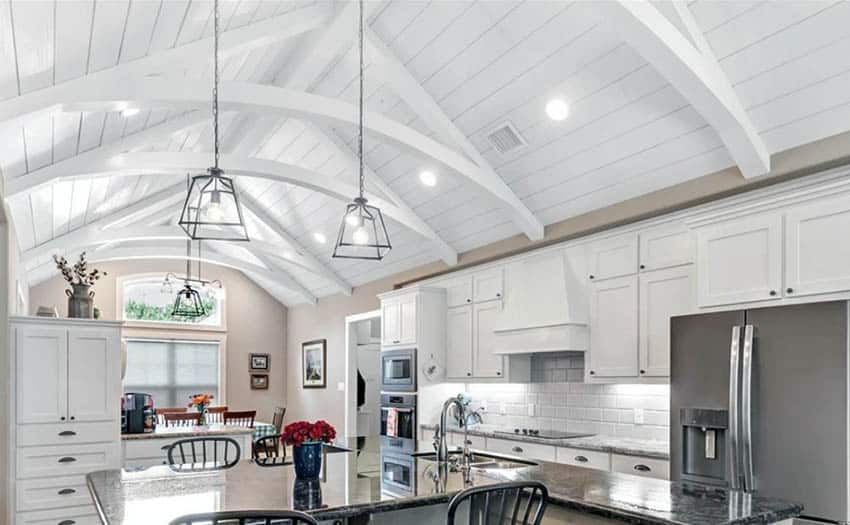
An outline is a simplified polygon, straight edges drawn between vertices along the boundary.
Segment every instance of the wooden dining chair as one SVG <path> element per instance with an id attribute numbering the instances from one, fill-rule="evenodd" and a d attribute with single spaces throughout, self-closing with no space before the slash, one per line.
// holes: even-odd
<path id="1" fill-rule="evenodd" d="M 206 422 L 209 424 L 219 424 L 223 423 L 223 417 L 224 413 L 228 411 L 228 406 L 211 406 L 207 408 L 206 415 Z"/>
<path id="2" fill-rule="evenodd" d="M 515 525 L 540 525 L 548 502 L 548 488 L 538 481 L 520 481 L 518 482 L 506 482 L 467 489 L 455 495 L 448 505 L 446 525 L 453 525 L 457 523 L 468 525 L 506 524 Z M 463 511 L 459 512 L 462 505 L 466 507 L 466 518 L 462 518 Z"/>
<path id="3" fill-rule="evenodd" d="M 155 412 L 157 419 L 157 424 L 165 424 L 164 415 L 168 413 L 183 413 L 187 412 L 187 407 L 165 407 L 163 408 L 156 408 Z"/>
<path id="4" fill-rule="evenodd" d="M 275 428 L 278 435 L 282 432 L 283 424 L 286 408 L 284 407 L 276 407 L 273 415 L 272 424 Z"/>
<path id="5" fill-rule="evenodd" d="M 227 469 L 237 465 L 241 457 L 241 448 L 236 440 L 226 437 L 199 437 L 177 440 L 168 447 L 166 455 L 168 465 L 177 471 L 186 472 L 221 470 Z"/>
<path id="6" fill-rule="evenodd" d="M 254 421 L 256 414 L 256 410 L 251 410 L 249 411 L 226 411 L 223 415 L 223 421 L 224 425 L 248 427 L 252 428 L 254 425 Z"/>
<path id="7" fill-rule="evenodd" d="M 183 516 L 171 521 L 169 525 L 319 525 L 313 517 L 298 511 L 263 511 L 241 510 L 239 511 L 227 511 Z"/>
<path id="8" fill-rule="evenodd" d="M 181 413 L 163 413 L 164 422 L 166 427 L 191 426 L 195 426 L 200 425 L 200 420 L 201 414 L 198 412 L 185 412 Z"/>

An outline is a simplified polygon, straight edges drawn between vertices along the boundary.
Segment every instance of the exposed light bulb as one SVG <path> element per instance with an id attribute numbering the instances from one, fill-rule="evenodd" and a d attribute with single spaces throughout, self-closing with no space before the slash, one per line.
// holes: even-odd
<path id="1" fill-rule="evenodd" d="M 566 119 L 569 113 L 569 107 L 565 101 L 561 99 L 551 99 L 546 105 L 546 112 L 550 119 L 557 121 L 561 121 Z"/>
<path id="2" fill-rule="evenodd" d="M 205 213 L 208 220 L 212 222 L 220 222 L 223 218 L 223 213 L 221 205 L 221 196 L 219 191 L 213 191 L 211 194 L 210 201 L 206 208 Z"/>
<path id="3" fill-rule="evenodd" d="M 422 184 L 428 187 L 433 187 L 436 185 L 437 181 L 436 175 L 433 172 L 425 170 L 420 173 L 419 177 Z"/>
<path id="4" fill-rule="evenodd" d="M 352 240 L 354 244 L 361 245 L 366 245 L 369 241 L 369 233 L 365 228 L 361 226 L 355 230 L 352 236 Z"/>

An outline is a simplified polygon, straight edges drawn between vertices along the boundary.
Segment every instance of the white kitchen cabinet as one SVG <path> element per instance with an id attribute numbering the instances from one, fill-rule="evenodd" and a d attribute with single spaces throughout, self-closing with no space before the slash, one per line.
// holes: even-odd
<path id="1" fill-rule="evenodd" d="M 842 292 L 850 290 L 850 244 L 845 237 L 850 230 L 850 196 L 841 197 L 796 207 L 789 210 L 785 215 L 785 288 L 784 292 L 786 296 L 799 296 L 823 293 Z"/>
<path id="2" fill-rule="evenodd" d="M 472 361 L 473 351 L 473 324 L 472 320 L 473 312 L 473 305 L 467 305 L 447 309 L 446 320 L 446 377 L 450 379 L 464 379 L 472 376 L 473 365 Z"/>
<path id="3" fill-rule="evenodd" d="M 640 375 L 647 377 L 669 376 L 670 358 L 670 317 L 692 312 L 696 307 L 695 295 L 694 270 L 692 265 L 688 265 L 642 273 L 639 277 L 639 351 Z"/>
<path id="4" fill-rule="evenodd" d="M 648 271 L 690 264 L 694 262 L 694 237 L 693 232 L 681 225 L 653 228 L 639 233 L 640 258 L 639 270 Z"/>
<path id="5" fill-rule="evenodd" d="M 417 332 L 417 294 L 411 293 L 383 301 L 381 306 L 382 314 L 382 345 L 415 345 Z"/>
<path id="6" fill-rule="evenodd" d="M 399 300 L 399 336 L 400 344 L 409 345 L 415 344 L 417 340 L 417 295 L 402 296 Z"/>
<path id="7" fill-rule="evenodd" d="M 611 454 L 611 471 L 628 474 L 659 479 L 669 479 L 669 461 L 660 459 L 642 457 L 618 454 Z"/>
<path id="8" fill-rule="evenodd" d="M 529 459 L 535 459 L 543 461 L 555 462 L 556 456 L 555 447 L 551 445 L 547 445 L 517 441 L 494 438 L 487 438 L 486 442 L 488 451 L 496 453 L 506 454 Z"/>
<path id="9" fill-rule="evenodd" d="M 632 377 L 638 374 L 638 279 L 635 275 L 593 283 L 590 289 L 590 353 L 587 374 L 597 377 Z"/>
<path id="10" fill-rule="evenodd" d="M 505 372 L 504 362 L 505 356 L 493 352 L 496 348 L 494 330 L 497 326 L 502 310 L 502 301 L 492 301 L 473 305 L 473 376 L 480 378 L 502 378 Z"/>
<path id="11" fill-rule="evenodd" d="M 503 272 L 502 268 L 497 268 L 477 273 L 473 275 L 473 301 L 476 303 L 495 300 L 500 300 L 503 296 Z"/>
<path id="12" fill-rule="evenodd" d="M 633 274 L 638 271 L 638 234 L 631 233 L 602 240 L 595 243 L 591 246 L 589 251 L 588 278 L 593 281 L 619 277 Z"/>
<path id="13" fill-rule="evenodd" d="M 18 424 L 59 422 L 67 419 L 68 401 L 67 397 L 68 383 L 67 355 L 68 333 L 66 327 L 59 326 L 29 325 L 18 326 L 15 332 L 16 348 L 20 350 L 15 354 L 16 376 L 22 379 L 17 382 L 16 395 L 17 420 Z"/>
<path id="14" fill-rule="evenodd" d="M 116 419 L 120 408 L 114 401 L 120 397 L 120 354 L 114 351 L 120 344 L 117 331 L 111 329 L 81 328 L 69 332 L 68 343 L 68 421 L 107 421 Z"/>
<path id="15" fill-rule="evenodd" d="M 753 215 L 717 224 L 697 228 L 697 249 L 698 305 L 704 307 L 777 299 L 781 298 L 782 274 L 782 220 L 782 214 L 773 213 L 760 215 Z"/>
<path id="16" fill-rule="evenodd" d="M 473 287 L 472 278 L 468 276 L 457 280 L 450 282 L 445 285 L 447 306 L 449 308 L 471 304 L 473 301 Z"/>

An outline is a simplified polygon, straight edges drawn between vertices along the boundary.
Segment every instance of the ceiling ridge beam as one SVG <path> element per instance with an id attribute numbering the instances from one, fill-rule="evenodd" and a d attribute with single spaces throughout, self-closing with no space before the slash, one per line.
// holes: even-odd
<path id="1" fill-rule="evenodd" d="M 671 84 L 680 92 L 683 96 L 717 132 L 745 179 L 767 174 L 770 170 L 770 153 L 713 53 L 705 53 L 695 46 L 648 0 L 618 0 L 607 4 L 606 19 L 619 34 L 625 40 Z M 682 18 L 689 31 L 699 30 Z"/>

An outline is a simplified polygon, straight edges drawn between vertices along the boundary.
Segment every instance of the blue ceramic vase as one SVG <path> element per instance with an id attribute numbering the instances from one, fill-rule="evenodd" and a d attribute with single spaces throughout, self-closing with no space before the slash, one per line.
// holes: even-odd
<path id="1" fill-rule="evenodd" d="M 322 452 L 323 442 L 306 442 L 299 446 L 293 448 L 293 461 L 297 479 L 316 479 L 320 475 L 322 460 Z"/>

